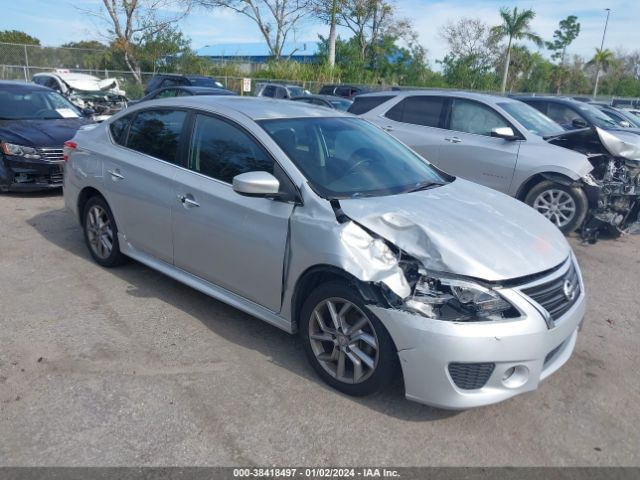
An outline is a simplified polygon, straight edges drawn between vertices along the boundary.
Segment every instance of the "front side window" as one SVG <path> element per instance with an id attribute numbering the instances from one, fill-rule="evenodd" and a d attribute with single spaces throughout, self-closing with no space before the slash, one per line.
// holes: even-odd
<path id="1" fill-rule="evenodd" d="M 562 104 L 552 103 L 548 103 L 547 114 L 551 119 L 564 126 L 568 127 L 572 127 L 574 121 L 578 121 L 582 122 L 587 123 L 585 118 L 580 115 L 572 109 Z"/>
<path id="2" fill-rule="evenodd" d="M 591 105 L 585 104 L 580 104 L 576 107 L 580 110 L 581 115 L 589 119 L 590 123 L 594 125 L 605 129 L 610 128 L 618 127 L 615 121 L 610 118 L 604 113 Z"/>
<path id="3" fill-rule="evenodd" d="M 178 152 L 179 140 L 187 113 L 179 110 L 162 110 L 158 109 L 139 112 L 131 124 L 126 147 L 171 163 L 178 163 Z"/>
<path id="4" fill-rule="evenodd" d="M 478 102 L 465 99 L 453 98 L 451 105 L 451 112 L 449 129 L 460 132 L 490 136 L 493 128 L 511 127 L 506 120 L 491 108 Z"/>
<path id="5" fill-rule="evenodd" d="M 156 98 L 168 98 L 177 96 L 178 92 L 175 88 L 168 88 L 164 90 L 162 90 L 157 94 Z"/>
<path id="6" fill-rule="evenodd" d="M 262 94 L 264 96 L 270 97 L 274 97 L 275 96 L 275 92 L 276 90 L 274 86 L 266 86 Z"/>
<path id="7" fill-rule="evenodd" d="M 445 98 L 434 96 L 414 96 L 406 98 L 393 107 L 386 115 L 389 118 L 396 121 L 418 125 L 433 127 L 439 127 L 441 117 L 445 102 Z"/>
<path id="8" fill-rule="evenodd" d="M 191 141 L 189 159 L 189 169 L 227 183 L 231 184 L 234 177 L 239 174 L 254 171 L 274 172 L 274 162 L 258 145 L 251 137 L 239 128 L 217 118 L 203 115 L 197 115 Z"/>
<path id="9" fill-rule="evenodd" d="M 307 178 L 317 193 L 326 198 L 349 198 L 398 194 L 445 183 L 449 181 L 427 162 L 389 135 L 360 118 L 301 118 L 265 120 L 258 122 Z"/>

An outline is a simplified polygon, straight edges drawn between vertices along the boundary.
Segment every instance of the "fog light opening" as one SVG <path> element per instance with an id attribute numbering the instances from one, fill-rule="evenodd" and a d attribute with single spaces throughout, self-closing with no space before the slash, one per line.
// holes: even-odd
<path id="1" fill-rule="evenodd" d="M 519 388 L 527 382 L 529 374 L 529 371 L 527 367 L 523 365 L 516 365 L 518 366 L 511 367 L 504 372 L 502 380 L 503 385 L 509 388 Z"/>

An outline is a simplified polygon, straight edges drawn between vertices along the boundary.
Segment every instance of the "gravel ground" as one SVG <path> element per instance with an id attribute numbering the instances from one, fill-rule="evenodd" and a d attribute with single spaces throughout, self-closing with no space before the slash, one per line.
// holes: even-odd
<path id="1" fill-rule="evenodd" d="M 377 396 L 351 399 L 323 385 L 308 365 L 296 338 L 135 263 L 107 271 L 91 261 L 75 219 L 64 210 L 62 196 L 58 193 L 0 196 L 0 465 L 319 465 L 472 466 L 595 465 L 640 466 L 640 328 L 638 290 L 640 283 L 640 235 L 584 246 L 572 238 L 590 296 L 587 318 L 572 359 L 536 391 L 493 406 L 456 413 L 434 409 L 404 400 L 400 384 Z"/>

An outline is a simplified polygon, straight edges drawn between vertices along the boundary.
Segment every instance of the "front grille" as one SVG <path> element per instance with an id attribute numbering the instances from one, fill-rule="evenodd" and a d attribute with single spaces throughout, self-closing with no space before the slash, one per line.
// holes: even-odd
<path id="1" fill-rule="evenodd" d="M 495 363 L 451 363 L 448 367 L 449 373 L 456 386 L 461 389 L 470 390 L 482 388 L 487 382 L 495 368 Z"/>
<path id="2" fill-rule="evenodd" d="M 63 155 L 63 148 L 37 148 L 38 152 L 42 159 L 49 161 L 56 162 L 64 160 Z"/>
<path id="3" fill-rule="evenodd" d="M 580 296 L 580 285 L 578 275 L 572 262 L 568 271 L 562 276 L 548 282 L 532 287 L 524 289 L 521 291 L 528 296 L 546 310 L 554 321 L 561 317 L 573 306 Z"/>

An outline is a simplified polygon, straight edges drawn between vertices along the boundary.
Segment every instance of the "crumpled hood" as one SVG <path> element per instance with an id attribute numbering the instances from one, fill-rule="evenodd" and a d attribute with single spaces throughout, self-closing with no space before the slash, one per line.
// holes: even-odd
<path id="1" fill-rule="evenodd" d="M 64 142 L 73 138 L 80 126 L 94 122 L 90 119 L 79 117 L 79 118 L 35 120 L 4 120 L 0 121 L 0 140 L 25 146 L 38 147 L 54 147 L 61 148 Z"/>
<path id="2" fill-rule="evenodd" d="M 563 234 L 551 223 L 541 215 L 523 203 L 499 192 L 459 179 L 449 184 L 414 193 L 390 196 L 341 200 L 340 204 L 343 211 L 348 217 L 384 238 L 420 261 L 428 270 L 451 273 L 492 281 L 512 279 L 542 272 L 558 265 L 568 257 L 571 250 Z"/>

